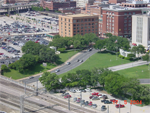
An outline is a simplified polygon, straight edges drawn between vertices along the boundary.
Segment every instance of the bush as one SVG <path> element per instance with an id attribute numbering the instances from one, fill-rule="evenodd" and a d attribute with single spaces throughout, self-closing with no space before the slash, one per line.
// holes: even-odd
<path id="1" fill-rule="evenodd" d="M 124 59 L 128 60 L 132 59 L 130 57 L 125 57 Z"/>
<path id="2" fill-rule="evenodd" d="M 119 59 L 120 58 L 124 59 L 125 57 L 121 55 L 119 55 Z"/>
<path id="3" fill-rule="evenodd" d="M 65 52 L 66 48 L 58 48 L 57 50 L 61 52 L 61 53 Z"/>
<path id="4" fill-rule="evenodd" d="M 131 58 L 135 57 L 135 54 L 128 54 L 127 57 Z"/>

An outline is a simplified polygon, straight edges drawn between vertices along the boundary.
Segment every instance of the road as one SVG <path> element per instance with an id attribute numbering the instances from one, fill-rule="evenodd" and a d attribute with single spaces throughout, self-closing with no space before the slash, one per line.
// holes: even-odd
<path id="1" fill-rule="evenodd" d="M 76 57 L 69 61 L 71 64 L 70 65 L 64 64 L 58 69 L 61 71 L 56 74 L 59 75 L 63 73 L 67 72 L 77 67 L 83 63 L 78 62 L 77 63 L 78 58 L 79 60 L 83 60 L 83 62 L 85 61 L 91 56 L 99 51 L 100 50 L 93 49 L 92 51 L 88 52 L 87 50 L 85 51 L 80 52 L 80 54 L 76 56 Z M 28 78 L 27 78 L 23 80 L 22 81 L 22 82 L 26 82 L 27 84 L 38 81 L 38 80 L 40 76 L 39 74 L 39 76 L 35 76 L 34 78 L 29 80 Z M 53 73 L 55 73 L 55 70 L 50 71 Z"/>

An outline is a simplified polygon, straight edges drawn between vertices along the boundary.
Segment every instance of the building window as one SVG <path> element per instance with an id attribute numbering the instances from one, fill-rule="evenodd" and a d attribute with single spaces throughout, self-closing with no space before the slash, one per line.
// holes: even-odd
<path id="1" fill-rule="evenodd" d="M 70 33 L 70 30 L 69 31 Z"/>
<path id="2" fill-rule="evenodd" d="M 63 24 L 62 21 L 61 24 Z"/>
<path id="3" fill-rule="evenodd" d="M 114 15 L 114 13 L 111 14 Z"/>
<path id="4" fill-rule="evenodd" d="M 70 27 L 70 24 L 69 25 Z"/>
<path id="5" fill-rule="evenodd" d="M 83 30 L 80 31 L 83 32 Z"/>
<path id="6" fill-rule="evenodd" d="M 66 23 L 65 24 L 66 26 Z"/>
<path id="7" fill-rule="evenodd" d="M 87 24 L 84 25 L 87 26 Z"/>
<path id="8" fill-rule="evenodd" d="M 91 21 L 89 18 L 88 21 Z"/>
<path id="9" fill-rule="evenodd" d="M 73 32 L 76 33 L 76 31 Z"/>
<path id="10" fill-rule="evenodd" d="M 79 26 L 79 24 L 76 25 Z"/>
<path id="11" fill-rule="evenodd" d="M 79 27 L 76 28 L 79 29 Z"/>
<path id="12" fill-rule="evenodd" d="M 83 33 L 80 34 L 83 35 Z"/>
<path id="13" fill-rule="evenodd" d="M 79 32 L 79 31 L 80 30 L 76 31 Z"/>
<path id="14" fill-rule="evenodd" d="M 83 27 L 80 28 L 83 29 Z"/>
<path id="15" fill-rule="evenodd" d="M 87 32 L 87 30 L 84 31 Z"/>
<path id="16" fill-rule="evenodd" d="M 135 13 L 136 12 L 133 12 L 133 16 Z"/>
<path id="17" fill-rule="evenodd" d="M 81 22 L 83 22 L 83 19 L 81 19 Z"/>
<path id="18" fill-rule="evenodd" d="M 87 29 L 87 27 L 84 28 Z"/>
<path id="19" fill-rule="evenodd" d="M 90 33 L 90 28 L 89 31 Z"/>
<path id="20" fill-rule="evenodd" d="M 66 19 L 65 20 L 66 22 Z"/>
<path id="21" fill-rule="evenodd" d="M 124 15 L 127 15 L 127 13 L 124 13 Z"/>
<path id="22" fill-rule="evenodd" d="M 85 19 L 85 23 L 87 20 L 88 19 Z"/>
<path id="23" fill-rule="evenodd" d="M 94 25 L 94 23 L 91 24 Z"/>
<path id="24" fill-rule="evenodd" d="M 90 27 L 91 26 L 87 27 L 90 28 Z"/>
<path id="25" fill-rule="evenodd" d="M 109 12 L 106 13 L 109 14 Z"/>
<path id="26" fill-rule="evenodd" d="M 94 28 L 94 26 L 91 27 Z"/>
<path id="27" fill-rule="evenodd" d="M 76 29 L 75 26 L 74 29 Z"/>
<path id="28" fill-rule="evenodd" d="M 94 19 L 91 20 L 94 21 Z"/>
<path id="29" fill-rule="evenodd" d="M 76 24 L 73 25 L 76 26 Z"/>
<path id="30" fill-rule="evenodd" d="M 73 20 L 73 23 L 76 23 L 76 20 Z"/>
<path id="31" fill-rule="evenodd" d="M 62 17 L 61 20 L 63 20 Z"/>
<path id="32" fill-rule="evenodd" d="M 79 22 L 79 20 L 76 21 Z"/>
<path id="33" fill-rule="evenodd" d="M 91 25 L 90 22 L 89 25 Z"/>
<path id="34" fill-rule="evenodd" d="M 83 26 L 83 24 L 80 25 Z"/>
<path id="35" fill-rule="evenodd" d="M 94 29 L 91 30 L 94 31 Z"/>
<path id="36" fill-rule="evenodd" d="M 70 18 L 69 21 L 70 23 Z"/>
<path id="37" fill-rule="evenodd" d="M 70 30 L 70 27 L 69 28 Z"/>
<path id="38" fill-rule="evenodd" d="M 76 35 L 75 33 L 74 35 Z"/>

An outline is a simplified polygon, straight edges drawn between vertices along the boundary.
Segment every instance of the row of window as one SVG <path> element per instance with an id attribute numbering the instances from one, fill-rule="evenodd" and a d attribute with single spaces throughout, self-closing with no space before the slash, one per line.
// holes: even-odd
<path id="1" fill-rule="evenodd" d="M 88 30 L 81 30 L 81 32 L 85 32 L 90 31 L 88 32 L 93 31 L 97 31 L 97 29 L 94 30 L 93 28 L 92 30 L 90 29 Z M 74 29 L 74 33 L 78 32 L 79 34 L 80 30 L 75 31 Z"/>
<path id="2" fill-rule="evenodd" d="M 93 25 L 95 24 L 94 23 L 91 23 L 87 24 L 73 24 L 73 26 L 85 26 L 89 25 Z M 95 25 L 98 25 L 97 24 L 96 22 Z"/>
<path id="3" fill-rule="evenodd" d="M 90 19 L 92 18 L 88 19 L 81 19 L 73 20 L 73 23 L 80 22 L 86 22 L 89 21 L 87 22 L 92 21 L 97 21 L 99 19 L 97 18 L 93 19 L 95 18 Z"/>

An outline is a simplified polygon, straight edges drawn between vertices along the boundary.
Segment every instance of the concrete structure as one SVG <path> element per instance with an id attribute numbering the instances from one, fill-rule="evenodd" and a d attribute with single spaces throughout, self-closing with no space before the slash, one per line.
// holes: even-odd
<path id="1" fill-rule="evenodd" d="M 78 7 L 85 7 L 87 3 L 88 4 L 93 5 L 93 4 L 95 0 L 73 0 L 76 1 L 77 8 Z"/>
<path id="2" fill-rule="evenodd" d="M 81 13 L 81 9 L 78 7 L 72 7 L 68 8 L 60 8 L 57 10 L 62 12 L 60 13 L 71 13 L 76 14 Z"/>
<path id="3" fill-rule="evenodd" d="M 115 4 L 123 2 L 126 2 L 126 0 L 109 0 L 110 5 L 111 4 Z"/>
<path id="4" fill-rule="evenodd" d="M 63 15 L 65 16 L 61 15 L 59 17 L 59 35 L 64 37 L 67 36 L 72 37 L 77 34 L 79 34 L 83 35 L 87 33 L 95 33 L 98 37 L 98 16 L 93 16 L 82 14 L 79 14 L 75 15 Z"/>
<path id="5" fill-rule="evenodd" d="M 121 3 L 120 7 L 121 6 L 126 7 L 131 7 L 135 8 L 140 7 L 147 7 L 148 3 L 144 1 L 139 0 L 138 2 L 138 0 L 134 1 L 136 0 L 129 2 L 125 2 Z"/>
<path id="6" fill-rule="evenodd" d="M 140 44 L 146 47 L 146 49 L 149 45 L 150 47 L 150 13 L 142 15 L 133 15 L 132 18 L 132 22 L 133 20 L 132 25 L 132 43 L 136 43 L 138 45 Z"/>
<path id="7" fill-rule="evenodd" d="M 130 54 L 132 53 L 130 52 L 124 51 L 123 49 L 119 49 L 120 55 L 121 55 L 125 57 L 129 56 L 127 55 Z"/>
<path id="8" fill-rule="evenodd" d="M 103 12 L 102 20 L 99 21 L 99 27 L 100 25 L 99 30 L 100 34 L 103 38 L 105 35 L 105 33 L 112 33 L 113 35 L 125 37 L 129 38 L 131 37 L 132 29 L 132 15 L 139 14 L 143 14 L 143 13 L 148 11 L 149 9 L 150 11 L 150 8 L 127 8 L 121 7 L 117 5 L 110 5 L 109 8 L 102 8 Z"/>
<path id="9" fill-rule="evenodd" d="M 58 10 L 59 8 L 63 8 L 76 7 L 76 1 L 64 0 L 66 1 L 49 1 L 41 0 L 40 5 L 41 6 L 45 9 L 48 8 L 50 10 Z"/>

